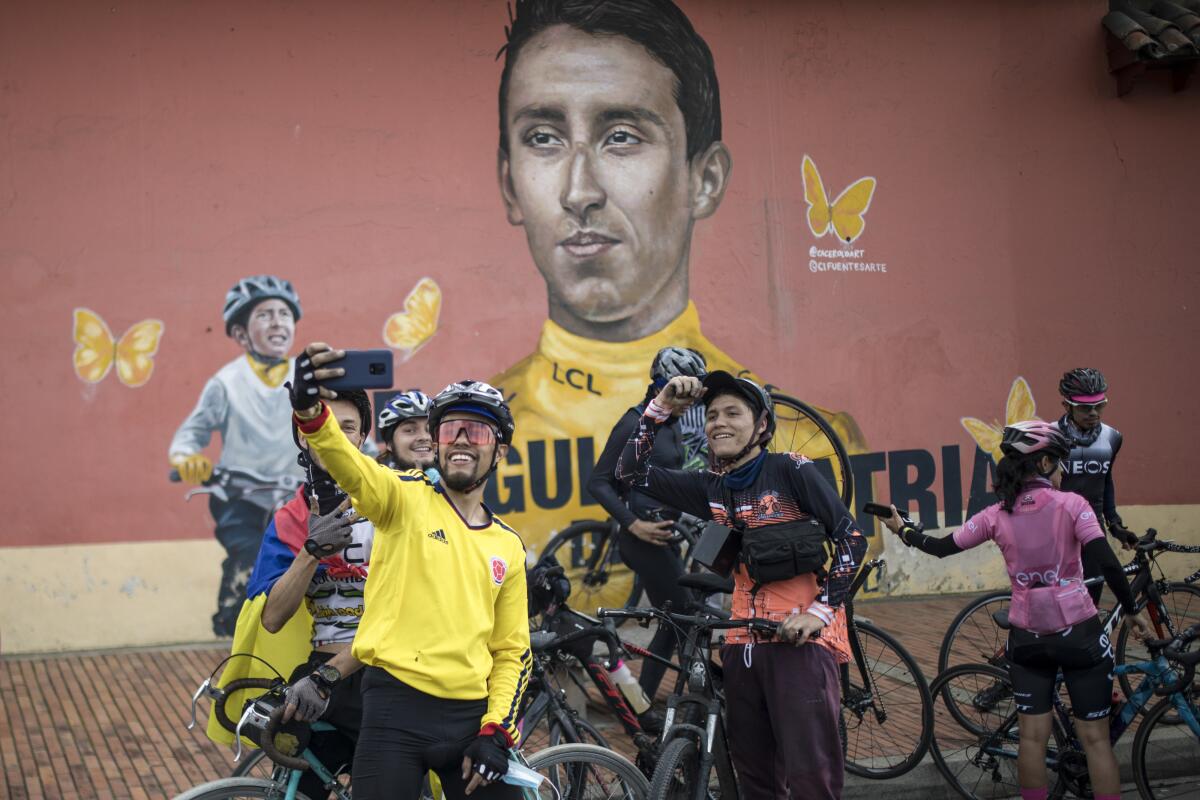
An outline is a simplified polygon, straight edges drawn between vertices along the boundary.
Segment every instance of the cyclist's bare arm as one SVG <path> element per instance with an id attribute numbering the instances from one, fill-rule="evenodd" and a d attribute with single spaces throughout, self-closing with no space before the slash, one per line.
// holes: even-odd
<path id="1" fill-rule="evenodd" d="M 319 564 L 317 559 L 301 548 L 286 571 L 271 588 L 262 612 L 262 624 L 271 634 L 280 631 L 298 610 Z"/>

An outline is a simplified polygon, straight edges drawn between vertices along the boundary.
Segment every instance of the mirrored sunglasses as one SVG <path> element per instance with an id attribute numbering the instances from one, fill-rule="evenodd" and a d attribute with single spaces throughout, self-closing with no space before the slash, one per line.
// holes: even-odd
<path id="1" fill-rule="evenodd" d="M 1106 399 L 1095 403 L 1080 403 L 1069 400 L 1066 400 L 1067 404 L 1074 409 L 1078 409 L 1085 412 L 1089 412 L 1095 410 L 1101 410 L 1110 402 Z"/>
<path id="2" fill-rule="evenodd" d="M 497 436 L 495 428 L 485 422 L 474 420 L 466 420 L 461 419 L 442 422 L 437 429 L 437 442 L 441 445 L 450 445 L 457 441 L 462 433 L 466 433 L 467 441 L 473 445 L 484 445 L 493 443 L 497 441 Z"/>

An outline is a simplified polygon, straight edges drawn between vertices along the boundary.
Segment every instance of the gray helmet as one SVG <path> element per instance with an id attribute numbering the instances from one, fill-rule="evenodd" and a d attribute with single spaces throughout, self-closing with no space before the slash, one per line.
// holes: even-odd
<path id="1" fill-rule="evenodd" d="M 651 379 L 657 384 L 664 385 L 673 377 L 686 376 L 702 378 L 707 374 L 706 361 L 702 354 L 693 349 L 673 346 L 668 346 L 660 350 L 653 360 L 650 372 Z"/>
<path id="2" fill-rule="evenodd" d="M 394 395 L 379 413 L 377 425 L 381 436 L 386 440 L 390 433 L 391 428 L 408 419 L 427 418 L 430 413 L 430 398 L 419 390 L 413 389 Z"/>
<path id="3" fill-rule="evenodd" d="M 429 414 L 429 423 L 430 431 L 435 433 L 442 417 L 448 411 L 455 409 L 488 416 L 496 420 L 499 430 L 499 441 L 505 444 L 511 444 L 515 428 L 515 423 L 508 405 L 500 391 L 484 382 L 467 379 L 450 384 L 433 398 Z"/>
<path id="4" fill-rule="evenodd" d="M 289 305 L 297 322 L 302 314 L 298 295 L 290 282 L 272 275 L 259 275 L 241 279 L 227 292 L 223 314 L 227 336 L 231 334 L 231 329 L 234 324 L 242 324 L 244 315 L 259 302 L 268 299 L 280 299 Z"/>

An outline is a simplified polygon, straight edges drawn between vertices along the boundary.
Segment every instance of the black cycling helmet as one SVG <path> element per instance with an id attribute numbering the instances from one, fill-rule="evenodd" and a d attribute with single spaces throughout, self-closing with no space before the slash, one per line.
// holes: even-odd
<path id="1" fill-rule="evenodd" d="M 736 377 L 725 371 L 718 370 L 706 374 L 701 381 L 706 390 L 704 400 L 706 404 L 721 395 L 733 394 L 745 400 L 751 407 L 759 419 L 765 413 L 768 424 L 763 435 L 756 441 L 749 442 L 748 448 L 760 444 L 765 446 L 772 438 L 776 429 L 776 420 L 773 401 L 765 390 L 756 383 L 746 378 Z"/>
<path id="2" fill-rule="evenodd" d="M 515 423 L 508 405 L 498 390 L 484 382 L 467 379 L 450 384 L 433 398 L 429 410 L 429 427 L 436 441 L 436 430 L 442 418 L 447 411 L 455 409 L 469 412 L 492 418 L 498 425 L 498 437 L 501 443 L 511 444 L 515 428 Z"/>
<path id="3" fill-rule="evenodd" d="M 259 302 L 269 299 L 280 299 L 289 305 L 297 322 L 302 314 L 298 295 L 290 282 L 272 275 L 259 275 L 241 279 L 227 292 L 223 314 L 227 336 L 231 335 L 231 329 L 234 324 L 244 324 L 244 317 Z"/>
<path id="4" fill-rule="evenodd" d="M 1058 388 L 1060 393 L 1064 398 L 1069 399 L 1080 396 L 1089 397 L 1106 393 L 1108 387 L 1104 375 L 1098 370 L 1091 368 L 1077 368 L 1065 373 L 1060 380 Z"/>
<path id="5" fill-rule="evenodd" d="M 658 351 L 651 365 L 650 375 L 653 382 L 660 387 L 668 382 L 672 378 L 678 376 L 703 377 L 707 371 L 706 361 L 703 355 L 695 350 L 688 348 L 669 346 Z"/>

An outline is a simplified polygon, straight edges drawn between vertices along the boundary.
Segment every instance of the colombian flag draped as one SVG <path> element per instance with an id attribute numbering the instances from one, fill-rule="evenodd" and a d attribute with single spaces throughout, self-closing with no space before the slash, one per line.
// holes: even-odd
<path id="1" fill-rule="evenodd" d="M 276 670 L 286 679 L 310 654 L 313 620 L 304 603 L 279 632 L 272 634 L 262 626 L 262 613 L 271 587 L 288 569 L 307 536 L 309 509 L 302 487 L 295 497 L 276 512 L 264 535 L 263 543 L 247 587 L 247 596 L 237 620 L 231 652 L 234 656 L 227 662 L 217 683 L 219 687 L 241 678 L 275 678 Z M 235 737 L 218 723 L 211 710 L 206 733 L 210 739 L 223 745 L 232 745 Z M 261 689 L 237 692 L 226 704 L 227 713 L 236 720 L 246 701 L 261 694 Z M 241 654 L 251 654 L 266 661 L 274 670 L 255 658 L 246 657 Z M 243 744 L 253 747 L 253 743 L 243 738 Z"/>

